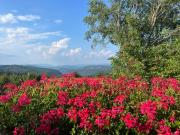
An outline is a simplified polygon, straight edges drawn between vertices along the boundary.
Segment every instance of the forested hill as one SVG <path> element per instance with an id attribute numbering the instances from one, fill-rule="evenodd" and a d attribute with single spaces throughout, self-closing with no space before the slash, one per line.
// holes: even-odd
<path id="1" fill-rule="evenodd" d="M 62 73 L 75 72 L 82 76 L 92 76 L 100 74 L 107 74 L 111 72 L 111 66 L 109 65 L 88 65 L 84 66 L 62 66 L 56 67 L 54 68 L 58 70 Z"/>
<path id="2" fill-rule="evenodd" d="M 61 74 L 61 72 L 57 70 L 53 69 L 45 68 L 36 67 L 32 66 L 16 65 L 0 65 L 0 73 L 29 73 L 27 72 L 31 73 L 35 73 L 39 75 L 43 73 L 46 73 L 48 75 L 55 75 L 60 76 Z"/>
<path id="3" fill-rule="evenodd" d="M 35 73 L 39 75 L 45 72 L 48 75 L 54 75 L 61 76 L 59 75 L 71 72 L 75 72 L 82 76 L 92 76 L 100 74 L 107 74 L 111 72 L 111 66 L 109 65 L 86 65 L 70 66 L 71 65 L 59 66 L 55 67 L 49 66 L 43 67 L 45 66 L 33 65 L 35 66 L 31 65 L 0 65 L 0 73 L 18 73 L 18 74 L 30 72 L 28 73 Z"/>

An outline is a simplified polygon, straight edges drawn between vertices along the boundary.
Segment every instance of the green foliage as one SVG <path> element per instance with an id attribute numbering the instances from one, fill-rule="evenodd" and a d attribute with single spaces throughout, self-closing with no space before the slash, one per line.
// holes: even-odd
<path id="1" fill-rule="evenodd" d="M 147 56 L 145 56 L 142 62 L 138 61 L 136 58 L 131 56 L 131 57 L 127 55 L 127 52 L 124 56 L 125 51 L 122 51 L 121 53 L 117 53 L 121 55 L 120 56 L 117 56 L 113 58 L 112 57 L 113 74 L 116 78 L 117 77 L 124 74 L 125 75 L 133 76 L 136 75 L 140 75 L 146 77 L 160 76 L 165 77 L 172 77 L 172 76 L 177 78 L 180 79 L 180 39 L 176 39 L 171 45 L 167 43 L 166 43 L 146 49 L 147 53 L 146 51 Z M 145 67 L 144 63 L 148 64 L 146 66 L 148 67 Z M 128 63 L 128 64 L 125 63 L 129 62 Z"/>
<path id="2" fill-rule="evenodd" d="M 149 64 L 149 73 L 147 73 L 147 75 L 152 77 L 153 76 L 159 76 L 168 77 L 172 77 L 172 76 L 180 79 L 180 39 L 178 39 L 171 44 L 171 45 L 167 43 L 163 44 L 162 44 L 158 46 L 153 47 L 148 50 L 148 56 L 149 56 L 147 60 Z"/>
<path id="3" fill-rule="evenodd" d="M 22 82 L 26 80 L 29 80 L 34 79 L 38 77 L 38 75 L 34 73 L 25 73 L 19 74 L 21 73 L 17 74 L 19 73 L 10 73 L 6 72 L 8 73 L 0 73 L 0 93 L 2 89 L 2 86 L 7 83 L 10 83 L 18 85 Z"/>
<path id="4" fill-rule="evenodd" d="M 113 74 L 114 76 L 125 75 L 133 76 L 138 74 L 149 78 L 154 75 L 167 76 L 178 76 L 178 62 L 179 52 L 173 53 L 175 49 L 180 51 L 179 43 L 179 26 L 180 22 L 179 18 L 180 10 L 180 4 L 179 0 L 116 0 L 112 0 L 105 2 L 102 0 L 90 0 L 89 5 L 89 15 L 83 20 L 89 25 L 89 29 L 86 33 L 86 38 L 94 43 L 94 45 L 101 44 L 105 44 L 109 42 L 119 47 L 119 51 L 116 56 L 112 58 Z"/>

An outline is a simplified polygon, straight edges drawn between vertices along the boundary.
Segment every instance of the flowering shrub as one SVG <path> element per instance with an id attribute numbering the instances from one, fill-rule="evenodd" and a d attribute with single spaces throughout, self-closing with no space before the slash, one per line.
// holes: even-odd
<path id="1" fill-rule="evenodd" d="M 162 78 L 156 77 L 152 78 L 150 84 L 139 77 L 135 77 L 134 79 L 129 79 L 126 77 L 121 77 L 115 80 L 109 77 L 88 78 L 84 77 L 80 78 L 76 78 L 73 74 L 67 74 L 59 78 L 53 77 L 49 78 L 44 74 L 43 74 L 40 81 L 30 80 L 24 82 L 19 86 L 8 84 L 4 85 L 5 91 L 0 97 L 0 133 L 17 135 L 36 134 L 58 135 L 59 134 L 128 134 L 148 134 L 171 135 L 179 135 L 180 133 L 180 89 L 180 84 L 178 80 L 171 78 Z"/>

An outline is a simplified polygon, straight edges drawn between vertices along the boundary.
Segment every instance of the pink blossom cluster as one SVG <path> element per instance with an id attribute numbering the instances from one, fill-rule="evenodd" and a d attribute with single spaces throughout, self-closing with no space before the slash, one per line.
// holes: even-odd
<path id="1" fill-rule="evenodd" d="M 44 73 L 42 76 L 40 82 L 33 80 L 24 81 L 19 87 L 12 84 L 7 84 L 3 87 L 8 90 L 2 95 L 0 95 L 0 110 L 3 110 L 1 114 L 6 115 L 7 110 L 10 110 L 12 121 L 17 118 L 17 123 L 10 125 L 4 125 L 9 129 L 13 129 L 13 134 L 18 135 L 29 134 L 30 132 L 36 134 L 45 134 L 52 135 L 65 134 L 74 132 L 77 134 L 81 133 L 94 134 L 113 134 L 117 133 L 142 134 L 175 135 L 180 135 L 179 125 L 178 124 L 180 120 L 179 115 L 179 105 L 180 85 L 179 81 L 173 78 L 167 78 L 153 77 L 150 83 L 138 76 L 132 79 L 125 77 L 121 77 L 117 79 L 114 79 L 110 77 L 86 77 L 76 78 L 73 74 L 69 73 L 60 78 L 54 77 L 48 78 Z M 0 123 L 0 129 L 3 122 L 7 120 L 0 116 L 2 120 Z"/>

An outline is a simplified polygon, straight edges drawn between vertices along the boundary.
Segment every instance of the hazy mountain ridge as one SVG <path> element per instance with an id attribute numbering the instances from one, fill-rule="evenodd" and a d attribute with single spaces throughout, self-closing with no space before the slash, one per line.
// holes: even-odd
<path id="1" fill-rule="evenodd" d="M 68 73 L 71 72 L 75 72 L 82 76 L 93 76 L 99 74 L 105 74 L 110 72 L 111 70 L 111 66 L 109 65 L 66 65 L 60 66 L 42 65 L 0 65 L 0 72 L 4 72 L 21 73 L 26 73 L 28 72 L 40 74 L 44 72 L 45 72 L 49 75 L 54 75 L 52 74 L 59 76 L 62 74 Z"/>
<path id="2" fill-rule="evenodd" d="M 111 70 L 111 66 L 109 65 L 80 65 L 78 66 L 62 66 L 56 67 L 54 68 L 58 70 L 62 73 L 75 72 L 76 72 L 82 76 L 91 76 L 96 75 L 101 73 L 104 74 L 109 73 Z"/>
<path id="3" fill-rule="evenodd" d="M 55 75 L 60 76 L 61 74 L 61 72 L 55 69 L 45 68 L 32 66 L 20 65 L 0 65 L 0 72 L 20 73 L 25 73 L 29 72 L 34 73 L 41 74 L 45 72 L 46 73 L 49 75 Z"/>

